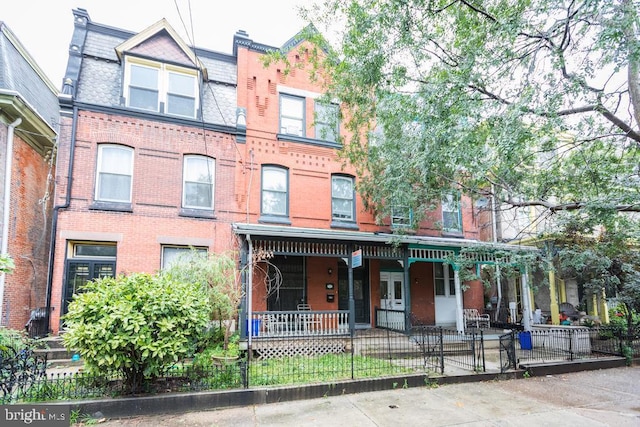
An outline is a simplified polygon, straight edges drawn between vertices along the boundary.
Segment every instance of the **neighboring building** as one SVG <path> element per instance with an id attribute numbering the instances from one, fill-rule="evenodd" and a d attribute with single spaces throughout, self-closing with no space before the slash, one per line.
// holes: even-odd
<path id="1" fill-rule="evenodd" d="M 462 330 L 462 307 L 484 308 L 484 292 L 480 282 L 470 282 L 463 296 L 459 270 L 443 263 L 462 248 L 472 246 L 496 247 L 479 242 L 480 231 L 477 209 L 467 199 L 449 198 L 415 232 L 398 234 L 393 231 L 410 223 L 410 212 L 396 211 L 385 227 L 377 225 L 356 192 L 357 178 L 353 169 L 343 166 L 337 155 L 341 147 L 337 136 L 346 132 L 334 119 L 340 105 L 320 103 L 322 87 L 309 76 L 304 49 L 306 44 L 296 35 L 280 49 L 295 66 L 287 73 L 282 65 L 263 66 L 261 55 L 276 48 L 253 42 L 243 30 L 234 36 L 232 55 L 187 46 L 164 19 L 137 34 L 92 22 L 84 9 L 76 9 L 67 71 L 61 96 L 62 118 L 54 215 L 55 250 L 51 256 L 51 328 L 57 332 L 72 295 L 93 278 L 137 271 L 157 271 L 177 253 L 191 246 L 209 251 L 240 250 L 241 269 L 256 255 L 270 254 L 268 261 L 282 272 L 283 280 L 277 292 L 267 293 L 257 268 L 246 270 L 247 300 L 243 312 L 257 322 L 259 333 L 274 326 L 283 313 L 293 319 L 279 324 L 299 328 L 297 309 L 311 310 L 337 327 L 369 328 L 378 326 L 406 331 L 411 313 L 421 323 L 455 325 Z M 480 261 L 491 262 L 490 253 Z"/>
<path id="2" fill-rule="evenodd" d="M 0 220 L 2 224 L 0 239 L 3 253 L 9 253 L 15 261 L 15 270 L 9 274 L 0 274 L 0 325 L 15 329 L 24 329 L 32 313 L 46 304 L 47 262 L 50 241 L 52 200 L 49 196 L 53 188 L 55 146 L 59 119 L 58 92 L 6 24 L 0 21 Z"/>
<path id="3" fill-rule="evenodd" d="M 344 127 L 336 122 L 339 103 L 324 104 L 320 99 L 323 89 L 320 82 L 310 79 L 307 42 L 298 34 L 279 48 L 253 42 L 245 32 L 238 32 L 234 39 L 234 51 L 237 55 L 238 71 L 238 106 L 246 110 L 246 144 L 240 147 L 244 162 L 250 166 L 250 172 L 242 177 L 249 191 L 245 219 L 234 225 L 234 232 L 244 239 L 244 263 L 250 262 L 256 252 L 274 255 L 268 261 L 281 271 L 283 280 L 278 292 L 267 292 L 260 274 L 255 275 L 249 290 L 248 316 L 269 334 L 283 328 L 295 327 L 295 321 L 282 321 L 300 308 L 309 309 L 337 328 L 348 320 L 352 328 L 385 327 L 404 331 L 409 325 L 409 318 L 427 324 L 455 325 L 462 330 L 462 307 L 484 309 L 484 292 L 480 282 L 467 283 L 468 289 L 462 293 L 457 266 L 450 266 L 444 262 L 465 247 L 481 245 L 479 211 L 470 200 L 453 195 L 442 202 L 417 229 L 407 233 L 393 233 L 399 228 L 406 228 L 411 222 L 411 214 L 399 208 L 383 227 L 375 224 L 373 213 L 367 212 L 356 190 L 358 178 L 349 166 L 344 167 L 337 154 L 341 146 L 337 135 L 346 135 Z M 284 63 L 273 63 L 266 68 L 259 57 L 276 49 L 285 55 L 292 67 L 286 69 Z"/>
<path id="4" fill-rule="evenodd" d="M 57 332 L 72 295 L 91 279 L 136 271 L 156 272 L 179 253 L 192 247 L 218 252 L 229 248 L 232 237 L 230 224 L 245 207 L 240 201 L 244 188 L 236 188 L 236 175 L 241 175 L 236 137 L 242 134 L 236 127 L 236 62 L 233 56 L 189 47 L 163 19 L 137 34 L 92 22 L 86 10 L 73 10 L 74 27 L 60 101 L 62 118 L 54 215 L 55 249 L 51 258 L 51 330 Z"/>

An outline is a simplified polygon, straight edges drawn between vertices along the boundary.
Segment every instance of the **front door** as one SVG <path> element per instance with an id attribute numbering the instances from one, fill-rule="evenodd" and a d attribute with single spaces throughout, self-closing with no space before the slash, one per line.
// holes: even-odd
<path id="1" fill-rule="evenodd" d="M 89 281 L 100 278 L 115 276 L 115 261 L 77 260 L 69 260 L 67 264 L 67 273 L 62 315 L 68 313 L 68 306 L 75 294 L 82 291 L 82 289 Z"/>
<path id="2" fill-rule="evenodd" d="M 381 303 L 381 309 L 404 311 L 405 307 L 403 292 L 404 272 L 380 272 L 380 279 Z"/>
<path id="3" fill-rule="evenodd" d="M 369 265 L 368 260 L 364 260 L 363 266 L 358 268 L 353 269 L 355 321 L 356 324 L 370 324 L 369 284 L 368 277 Z M 349 293 L 348 270 L 346 262 L 340 259 L 338 273 L 338 310 L 349 310 L 348 300 Z"/>
<path id="4" fill-rule="evenodd" d="M 441 325 L 451 325 L 456 323 L 456 304 L 455 289 L 454 272 L 452 266 L 441 263 L 434 263 L 435 302 L 435 314 L 436 324 Z"/>

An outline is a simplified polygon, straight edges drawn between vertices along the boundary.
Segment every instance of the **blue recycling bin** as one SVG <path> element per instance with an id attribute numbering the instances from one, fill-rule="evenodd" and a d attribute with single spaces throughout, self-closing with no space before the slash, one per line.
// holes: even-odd
<path id="1" fill-rule="evenodd" d="M 520 348 L 523 350 L 532 350 L 532 345 L 531 332 L 529 331 L 522 331 L 524 332 L 519 332 L 518 336 L 520 344 Z"/>
<path id="2" fill-rule="evenodd" d="M 252 319 L 252 323 L 251 334 L 254 337 L 258 336 L 261 328 L 261 319 Z M 246 330 L 247 330 L 247 334 L 249 333 L 248 320 L 247 320 L 245 324 Z"/>

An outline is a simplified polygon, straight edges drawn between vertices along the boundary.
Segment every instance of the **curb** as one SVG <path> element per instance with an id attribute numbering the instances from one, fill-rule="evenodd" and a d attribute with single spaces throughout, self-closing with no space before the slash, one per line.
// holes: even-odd
<path id="1" fill-rule="evenodd" d="M 503 374 L 493 373 L 430 377 L 424 374 L 370 379 L 341 381 L 340 382 L 270 388 L 239 389 L 218 391 L 179 393 L 171 393 L 149 396 L 109 399 L 56 402 L 47 403 L 52 406 L 70 406 L 70 410 L 85 414 L 93 414 L 100 413 L 99 418 L 105 417 L 111 419 L 150 415 L 173 414 L 245 406 L 309 399 L 402 388 L 428 387 L 438 385 L 523 378 L 523 371 L 511 371 Z"/>

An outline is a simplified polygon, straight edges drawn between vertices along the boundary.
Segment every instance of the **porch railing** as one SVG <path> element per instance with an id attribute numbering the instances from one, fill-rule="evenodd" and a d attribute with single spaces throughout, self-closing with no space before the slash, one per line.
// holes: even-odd
<path id="1" fill-rule="evenodd" d="M 336 310 L 334 311 L 279 311 L 253 312 L 252 315 L 250 331 L 253 338 L 266 338 L 296 336 L 321 336 L 344 335 L 349 333 L 348 310 Z"/>
<path id="2" fill-rule="evenodd" d="M 405 312 L 400 310 L 394 310 L 375 308 L 375 324 L 377 328 L 381 328 L 401 332 L 405 332 Z"/>

